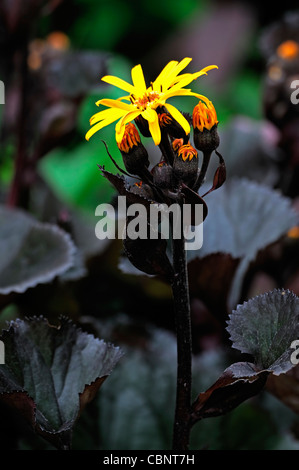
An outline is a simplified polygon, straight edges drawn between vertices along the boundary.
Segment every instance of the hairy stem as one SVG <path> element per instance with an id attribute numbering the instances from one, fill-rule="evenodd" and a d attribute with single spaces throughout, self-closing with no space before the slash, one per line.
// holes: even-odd
<path id="1" fill-rule="evenodd" d="M 177 339 L 177 387 L 175 415 L 173 433 L 173 450 L 187 451 L 189 447 L 189 442 L 191 426 L 190 420 L 191 412 L 192 356 L 191 324 L 190 307 L 186 255 L 184 244 L 183 227 L 180 239 L 173 239 L 173 256 L 174 278 L 172 285 L 174 304 Z"/>

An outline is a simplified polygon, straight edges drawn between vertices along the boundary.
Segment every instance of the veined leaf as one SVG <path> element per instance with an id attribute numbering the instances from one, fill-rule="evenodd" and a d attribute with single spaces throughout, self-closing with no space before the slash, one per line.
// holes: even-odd
<path id="1" fill-rule="evenodd" d="M 37 222 L 33 217 L 20 210 L 9 209 L 0 205 L 0 250 L 1 254 L 0 265 L 0 294 L 8 294 L 12 292 L 22 293 L 29 288 L 35 286 L 40 283 L 46 283 L 51 281 L 57 276 L 65 272 L 73 265 L 74 259 L 75 247 L 69 235 L 55 225 Z"/>
<path id="2" fill-rule="evenodd" d="M 71 443 L 71 433 L 79 414 L 87 403 L 92 400 L 95 394 L 121 357 L 123 353 L 119 349 L 82 331 L 66 319 L 62 319 L 60 327 L 50 326 L 44 317 L 34 317 L 24 321 L 19 319 L 10 323 L 9 329 L 3 331 L 1 338 L 5 347 L 5 364 L 0 366 L 0 399 L 19 410 L 36 431 L 58 448 L 69 448 Z"/>
<path id="3" fill-rule="evenodd" d="M 243 280 L 250 263 L 254 261 L 259 251 L 277 241 L 292 227 L 296 224 L 297 220 L 295 213 L 291 206 L 291 200 L 283 196 L 279 192 L 257 183 L 244 179 L 230 179 L 221 188 L 207 196 L 206 200 L 209 210 L 209 214 L 204 223 L 203 230 L 203 247 L 197 251 L 188 251 L 189 261 L 197 257 L 201 258 L 214 253 L 224 253 L 229 254 L 235 259 L 241 259 L 235 275 L 229 298 L 229 311 L 237 305 Z"/>
<path id="4" fill-rule="evenodd" d="M 288 290 L 276 289 L 271 292 L 257 296 L 238 306 L 236 310 L 230 315 L 227 329 L 234 347 L 244 353 L 252 355 L 255 363 L 259 370 L 269 370 L 275 375 L 285 373 L 293 367 L 291 360 L 291 355 L 293 351 L 291 345 L 293 341 L 298 339 L 299 335 L 299 298 L 293 293 Z"/>

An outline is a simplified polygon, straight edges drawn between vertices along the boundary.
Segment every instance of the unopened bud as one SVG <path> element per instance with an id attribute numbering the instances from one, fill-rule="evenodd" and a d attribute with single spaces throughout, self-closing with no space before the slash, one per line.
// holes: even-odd
<path id="1" fill-rule="evenodd" d="M 189 135 L 186 135 L 186 133 L 183 128 L 168 112 L 164 112 L 163 108 L 162 107 L 163 112 L 158 112 L 159 123 L 162 130 L 165 129 L 169 135 L 175 138 L 184 140 L 184 143 L 187 143 L 189 139 Z"/>
<path id="2" fill-rule="evenodd" d="M 183 138 L 179 138 L 175 139 L 172 143 L 173 150 L 177 153 L 179 149 L 183 144 L 184 146 L 184 142 Z"/>
<path id="3" fill-rule="evenodd" d="M 208 103 L 199 102 L 195 107 L 193 111 L 194 144 L 197 149 L 203 151 L 212 151 L 216 149 L 219 145 L 220 141 L 217 128 L 218 124 L 217 116 L 216 111 L 211 101 L 206 102 Z"/>
<path id="4" fill-rule="evenodd" d="M 171 189 L 173 186 L 173 168 L 164 161 L 163 161 L 156 164 L 152 170 L 153 179 L 153 183 L 158 187 L 164 189 Z"/>
<path id="5" fill-rule="evenodd" d="M 147 120 L 142 117 L 144 116 L 140 115 L 135 118 L 135 122 L 141 134 L 145 137 L 151 137 L 151 133 L 149 129 L 149 125 Z"/>
<path id="6" fill-rule="evenodd" d="M 141 142 L 139 134 L 134 124 L 130 123 L 126 125 L 124 135 L 120 143 L 117 144 L 120 151 L 121 152 L 126 169 L 129 173 L 138 175 L 142 174 L 145 168 L 148 168 L 149 164 L 148 154 L 147 151 Z"/>
<path id="7" fill-rule="evenodd" d="M 198 167 L 198 157 L 196 149 L 189 144 L 180 146 L 174 159 L 173 167 L 174 173 L 177 179 L 187 184 L 192 184 L 197 177 Z"/>

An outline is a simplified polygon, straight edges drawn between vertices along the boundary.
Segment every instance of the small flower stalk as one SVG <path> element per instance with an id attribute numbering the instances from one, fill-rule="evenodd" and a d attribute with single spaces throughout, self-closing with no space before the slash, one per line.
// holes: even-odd
<path id="1" fill-rule="evenodd" d="M 140 64 L 131 70 L 132 83 L 128 83 L 120 78 L 108 75 L 101 79 L 107 83 L 123 90 L 128 94 L 115 100 L 109 99 L 101 99 L 95 104 L 106 107 L 90 118 L 91 127 L 86 136 L 87 140 L 108 125 L 115 123 L 115 137 L 125 170 L 118 165 L 105 146 L 109 156 L 122 175 L 110 173 L 100 166 L 102 173 L 114 186 L 120 195 L 126 196 L 127 205 L 142 203 L 149 214 L 152 205 L 168 207 L 175 203 L 181 208 L 188 203 L 194 214 L 197 204 L 203 207 L 203 220 L 207 215 L 207 206 L 203 197 L 217 189 L 225 182 L 226 174 L 224 159 L 217 150 L 220 144 L 217 113 L 213 104 L 208 98 L 185 87 L 218 66 L 210 65 L 195 73 L 181 73 L 191 61 L 190 57 L 179 61 L 170 61 L 154 81 L 147 86 Z M 190 307 L 185 242 L 185 235 L 182 222 L 180 237 L 172 237 L 172 263 L 168 257 L 169 246 L 161 236 L 150 239 L 132 239 L 124 238 L 124 251 L 133 265 L 142 271 L 166 279 L 171 285 L 173 294 L 178 353 L 177 395 L 173 434 L 173 450 L 188 451 L 191 426 L 191 363 L 192 353 Z M 208 167 L 214 152 L 219 161 L 210 190 L 201 196 L 199 190 L 205 180 Z M 190 114 L 184 113 L 168 102 L 174 96 L 183 96 L 196 101 Z M 151 158 L 144 144 L 147 138 L 151 138 L 160 151 L 160 162 L 151 165 Z M 157 227 L 152 227 L 150 219 L 147 220 L 149 234 L 157 231 Z M 192 216 L 191 225 L 197 223 L 196 218 Z M 132 178 L 138 178 L 132 184 Z M 123 176 L 131 176 L 129 180 Z"/>

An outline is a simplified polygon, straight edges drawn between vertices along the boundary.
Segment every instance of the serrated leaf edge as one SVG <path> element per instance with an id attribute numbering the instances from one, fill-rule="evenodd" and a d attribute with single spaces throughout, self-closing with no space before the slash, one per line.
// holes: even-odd
<path id="1" fill-rule="evenodd" d="M 36 228 L 40 230 L 50 230 L 52 233 L 59 234 L 62 238 L 66 245 L 66 256 L 70 259 L 55 270 L 55 273 L 51 272 L 45 273 L 43 275 L 39 275 L 34 281 L 34 279 L 29 282 L 25 280 L 19 284 L 7 286 L 8 287 L 2 288 L 0 286 L 0 295 L 7 295 L 13 292 L 18 293 L 24 293 L 27 289 L 35 287 L 40 284 L 44 284 L 49 282 L 58 276 L 64 273 L 65 271 L 73 266 L 76 247 L 73 242 L 69 234 L 57 226 L 53 224 L 36 222 L 36 223 L 32 225 L 31 229 Z"/>

